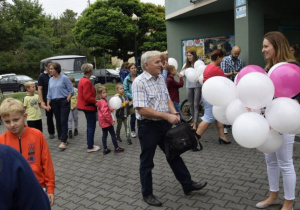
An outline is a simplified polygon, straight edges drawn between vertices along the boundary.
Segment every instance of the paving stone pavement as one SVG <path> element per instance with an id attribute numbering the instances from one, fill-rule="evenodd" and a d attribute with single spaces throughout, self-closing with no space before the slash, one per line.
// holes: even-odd
<path id="1" fill-rule="evenodd" d="M 97 123 L 95 138 L 95 144 L 101 146 L 101 151 L 87 154 L 86 149 L 86 122 L 83 112 L 79 112 L 79 135 L 71 139 L 67 149 L 63 152 L 58 149 L 59 143 L 58 139 L 48 139 L 46 119 L 43 115 L 43 123 L 44 133 L 50 149 L 54 164 L 56 178 L 55 203 L 52 210 L 100 210 L 104 209 L 137 210 L 143 209 L 152 210 L 156 209 L 165 210 L 221 210 L 225 209 L 240 210 L 249 210 L 256 209 L 255 204 L 265 198 L 268 194 L 268 185 L 264 155 L 255 149 L 247 149 L 240 146 L 234 141 L 231 134 L 226 135 L 232 141 L 232 145 L 218 145 L 216 125 L 212 124 L 202 138 L 204 150 L 200 152 L 186 152 L 182 156 L 192 176 L 194 181 L 208 181 L 208 186 L 204 189 L 186 196 L 183 192 L 166 161 L 164 154 L 158 148 L 155 157 L 155 166 L 153 170 L 153 183 L 154 193 L 163 203 L 163 207 L 151 207 L 144 202 L 140 193 L 139 168 L 139 162 L 140 146 L 137 138 L 133 138 L 133 145 L 127 145 L 126 140 L 118 144 L 125 149 L 125 153 L 102 155 L 102 132 Z M 295 141 L 294 150 L 294 159 L 295 169 L 298 176 L 297 180 L 295 209 L 300 210 L 299 198 L 300 194 L 300 143 Z M 114 149 L 109 136 L 108 141 L 108 148 Z M 282 204 L 283 195 L 281 179 L 280 199 Z M 271 210 L 280 209 L 279 205 L 267 208 Z M 5 127 L 0 125 L 0 132 L 5 131 Z M 124 128 L 122 128 L 122 136 L 125 136 Z"/>

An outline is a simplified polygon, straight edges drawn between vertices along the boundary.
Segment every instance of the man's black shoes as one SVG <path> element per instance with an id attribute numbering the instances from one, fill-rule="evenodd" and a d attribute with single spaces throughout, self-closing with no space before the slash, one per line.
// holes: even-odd
<path id="1" fill-rule="evenodd" d="M 192 182 L 192 184 L 188 187 L 184 189 L 184 194 L 187 195 L 191 193 L 189 192 L 196 191 L 200 190 L 206 187 L 207 183 L 206 181 L 202 183 Z"/>
<path id="2" fill-rule="evenodd" d="M 162 203 L 157 199 L 156 198 L 153 194 L 151 194 L 147 196 L 143 196 L 144 201 L 150 205 L 155 206 L 162 206 Z"/>

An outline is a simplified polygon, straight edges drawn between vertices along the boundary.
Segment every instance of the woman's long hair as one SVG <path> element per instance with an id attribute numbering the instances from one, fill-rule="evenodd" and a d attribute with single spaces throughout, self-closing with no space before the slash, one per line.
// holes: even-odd
<path id="1" fill-rule="evenodd" d="M 193 60 L 190 62 L 187 57 L 186 62 L 184 69 L 188 68 L 193 66 L 194 64 L 198 59 L 197 54 L 195 50 L 190 50 L 185 54 L 191 53 L 189 54 L 193 55 Z"/>
<path id="2" fill-rule="evenodd" d="M 264 39 L 266 39 L 271 43 L 275 50 L 275 53 L 274 58 L 270 59 L 267 60 L 266 63 L 267 61 L 266 69 L 269 69 L 274 65 L 280 62 L 296 62 L 296 60 L 294 56 L 290 50 L 290 46 L 288 41 L 286 37 L 281 33 L 277 31 L 273 31 L 265 34 Z"/>

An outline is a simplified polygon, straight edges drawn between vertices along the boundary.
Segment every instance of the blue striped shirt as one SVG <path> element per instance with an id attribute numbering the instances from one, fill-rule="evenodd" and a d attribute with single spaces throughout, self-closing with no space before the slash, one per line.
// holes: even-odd
<path id="1" fill-rule="evenodd" d="M 141 107 L 149 107 L 157 111 L 162 112 L 168 113 L 170 112 L 168 104 L 170 97 L 165 83 L 164 78 L 161 74 L 156 78 L 152 76 L 152 75 L 145 71 L 135 79 L 132 86 L 133 104 L 134 108 Z M 136 118 L 140 120 L 145 119 L 147 119 L 146 118 L 140 115 L 136 109 Z M 153 120 L 160 120 L 158 119 L 150 119 Z"/>
<path id="2" fill-rule="evenodd" d="M 69 94 L 73 94 L 73 86 L 69 79 L 66 75 L 60 74 L 59 78 L 55 80 L 54 77 L 51 77 L 49 81 L 48 89 L 47 100 L 49 100 L 61 98 L 66 98 Z"/>

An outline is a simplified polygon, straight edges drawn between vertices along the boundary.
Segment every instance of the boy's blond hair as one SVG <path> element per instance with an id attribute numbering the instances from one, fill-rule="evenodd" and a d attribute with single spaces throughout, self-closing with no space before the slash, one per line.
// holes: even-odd
<path id="1" fill-rule="evenodd" d="M 28 83 L 27 81 L 24 85 L 26 90 L 32 85 L 35 85 L 35 83 L 30 81 Z"/>
<path id="2" fill-rule="evenodd" d="M 25 110 L 21 101 L 18 100 L 13 98 L 6 98 L 2 103 L 0 107 L 0 116 L 3 117 L 9 116 L 12 113 L 17 113 L 24 114 L 25 112 Z"/>
<path id="3" fill-rule="evenodd" d="M 71 76 L 71 77 L 68 78 L 70 79 L 71 83 L 75 83 L 75 78 Z"/>
<path id="4" fill-rule="evenodd" d="M 122 85 L 123 87 L 123 84 L 119 83 L 118 83 L 115 88 L 117 92 L 118 90 Z"/>

